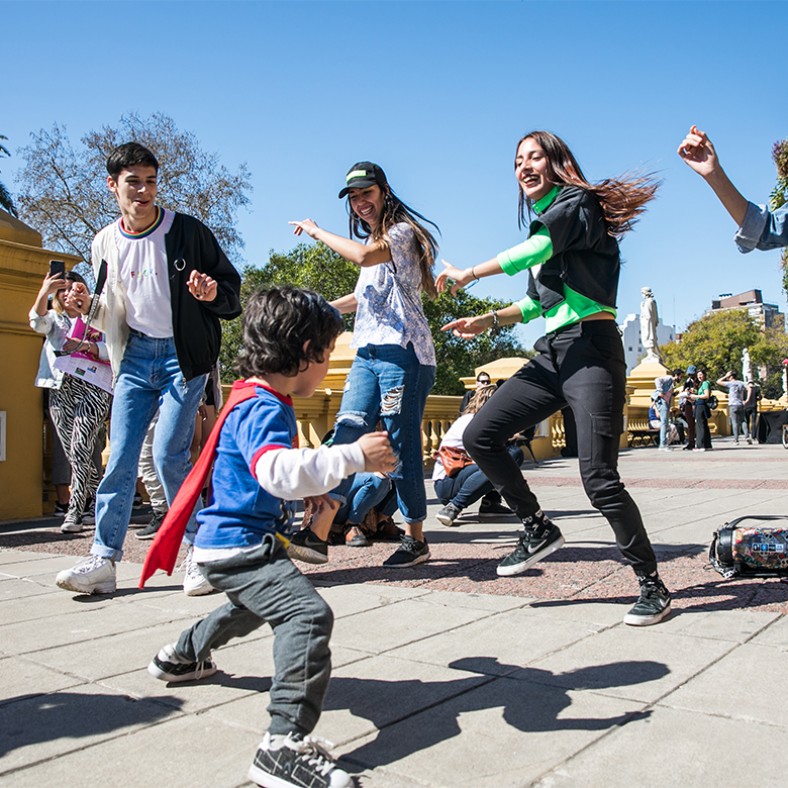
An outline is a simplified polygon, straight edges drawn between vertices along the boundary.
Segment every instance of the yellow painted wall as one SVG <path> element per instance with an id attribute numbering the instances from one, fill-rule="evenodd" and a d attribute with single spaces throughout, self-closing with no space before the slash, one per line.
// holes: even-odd
<path id="1" fill-rule="evenodd" d="M 43 339 L 29 328 L 27 316 L 52 258 L 65 259 L 69 268 L 78 262 L 78 258 L 41 249 L 40 235 L 0 210 L 0 410 L 6 413 L 6 458 L 0 465 L 0 521 L 12 520 L 40 516 L 42 512 L 42 470 L 43 456 L 42 423 L 42 391 L 34 386 Z"/>

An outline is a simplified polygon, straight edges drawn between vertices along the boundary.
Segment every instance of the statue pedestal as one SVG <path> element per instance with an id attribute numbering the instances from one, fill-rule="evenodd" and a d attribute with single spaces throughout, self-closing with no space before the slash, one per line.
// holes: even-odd
<path id="1" fill-rule="evenodd" d="M 646 413 L 651 404 L 651 395 L 655 390 L 654 382 L 655 378 L 670 374 L 670 370 L 657 360 L 647 358 L 642 361 L 632 370 L 627 379 L 627 385 L 632 387 L 632 392 L 629 398 L 629 408 L 644 409 Z"/>

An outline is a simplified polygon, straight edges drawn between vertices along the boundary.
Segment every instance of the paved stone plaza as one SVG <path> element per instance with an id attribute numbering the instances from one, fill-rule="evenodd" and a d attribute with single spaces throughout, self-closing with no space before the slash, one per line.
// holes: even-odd
<path id="1" fill-rule="evenodd" d="M 579 483 L 576 460 L 550 460 L 525 470 L 543 505 L 565 532 L 567 546 L 519 578 L 496 579 L 495 564 L 511 548 L 517 522 L 464 516 L 449 530 L 430 519 L 426 527 L 434 560 L 411 570 L 385 570 L 378 565 L 393 547 L 332 548 L 330 563 L 309 573 L 335 611 L 333 678 L 317 733 L 336 743 L 341 764 L 366 788 L 433 786 L 681 786 L 786 785 L 783 750 L 788 739 L 788 620 L 788 585 L 775 580 L 725 581 L 707 566 L 706 552 L 714 528 L 741 514 L 788 514 L 788 453 L 780 446 L 734 446 L 729 438 L 716 440 L 711 453 L 635 449 L 621 453 L 622 476 L 642 510 L 660 559 L 662 575 L 674 593 L 673 615 L 660 626 L 635 630 L 620 623 L 637 590 L 631 570 L 621 564 L 606 523 L 590 507 Z M 214 653 L 221 672 L 201 684 L 165 685 L 144 670 L 152 655 L 195 619 L 222 602 L 219 596 L 190 599 L 181 594 L 178 576 L 157 575 L 145 591 L 135 589 L 146 544 L 129 535 L 127 561 L 119 566 L 119 591 L 113 598 L 77 596 L 56 589 L 53 576 L 87 551 L 93 533 L 61 536 L 54 518 L 0 526 L 0 783 L 17 787 L 47 784 L 122 786 L 240 786 L 267 720 L 265 709 L 272 668 L 270 632 L 265 628 Z"/>

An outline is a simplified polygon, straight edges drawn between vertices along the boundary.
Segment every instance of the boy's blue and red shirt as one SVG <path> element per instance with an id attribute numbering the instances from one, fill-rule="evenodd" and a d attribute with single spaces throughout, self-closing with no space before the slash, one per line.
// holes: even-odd
<path id="1" fill-rule="evenodd" d="M 228 415 L 222 427 L 216 451 L 212 481 L 213 492 L 208 507 L 196 514 L 199 527 L 194 546 L 205 549 L 251 547 L 259 544 L 264 534 L 276 532 L 288 535 L 292 527 L 296 504 L 271 495 L 261 486 L 256 476 L 256 463 L 266 451 L 292 448 L 297 445 L 297 426 L 291 398 L 280 394 L 272 389 L 258 384 L 255 396 L 239 404 Z"/>

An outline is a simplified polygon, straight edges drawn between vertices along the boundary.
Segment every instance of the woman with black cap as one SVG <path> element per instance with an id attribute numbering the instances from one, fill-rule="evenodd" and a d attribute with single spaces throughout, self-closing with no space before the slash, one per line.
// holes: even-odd
<path id="1" fill-rule="evenodd" d="M 440 291 L 453 279 L 452 292 L 482 277 L 528 271 L 528 295 L 517 304 L 479 316 L 460 318 L 443 327 L 461 338 L 472 338 L 486 330 L 545 316 L 547 333 L 534 345 L 539 354 L 510 378 L 471 423 L 464 436 L 467 451 L 525 525 L 513 552 L 497 566 L 499 576 L 516 576 L 561 547 L 564 541 L 560 530 L 543 511 L 517 465 L 505 450 L 510 434 L 528 429 L 568 404 L 576 421 L 579 465 L 583 485 L 592 503 L 609 521 L 622 554 L 633 566 L 641 587 L 638 601 L 625 616 L 624 623 L 643 626 L 660 622 L 670 611 L 671 596 L 659 577 L 655 555 L 637 506 L 625 489 L 617 470 L 618 447 L 623 425 L 626 373 L 622 342 L 615 320 L 620 261 L 618 241 L 630 228 L 658 187 L 650 178 L 609 179 L 595 185 L 587 181 L 567 144 L 551 132 L 534 131 L 518 140 L 514 165 L 518 185 L 520 226 L 528 219 L 529 237 L 525 242 L 486 261 L 464 270 L 448 264 L 436 282 Z"/>
<path id="2" fill-rule="evenodd" d="M 322 229 L 311 219 L 292 222 L 296 236 L 305 233 L 361 268 L 355 291 L 332 302 L 341 313 L 356 312 L 352 346 L 358 350 L 348 376 L 335 427 L 333 443 L 346 444 L 371 431 L 381 421 L 399 458 L 399 466 L 393 474 L 398 504 L 407 528 L 399 549 L 383 563 L 388 567 L 406 567 L 425 562 L 430 556 L 422 525 L 427 513 L 423 468 L 421 424 L 428 394 L 434 384 L 436 364 L 434 347 L 422 304 L 422 292 L 433 298 L 437 295 L 432 270 L 438 244 L 423 223 L 438 227 L 402 202 L 393 192 L 381 167 L 371 162 L 359 162 L 349 169 L 339 199 L 347 197 L 349 220 L 349 239 Z M 333 494 L 343 498 L 350 486 L 348 479 Z M 316 537 L 302 531 L 298 540 L 308 542 Z"/>

